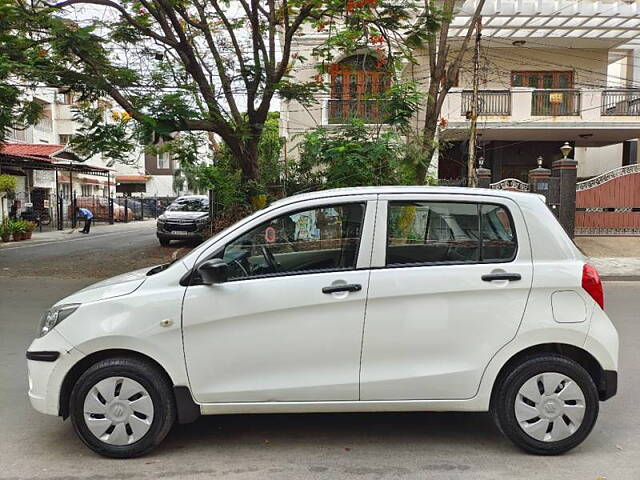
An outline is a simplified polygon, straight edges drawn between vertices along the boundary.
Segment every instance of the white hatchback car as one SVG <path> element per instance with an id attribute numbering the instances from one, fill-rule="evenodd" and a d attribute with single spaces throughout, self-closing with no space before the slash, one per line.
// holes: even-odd
<path id="1" fill-rule="evenodd" d="M 142 455 L 161 442 L 175 422 L 191 422 L 201 414 L 394 411 L 490 411 L 500 429 L 518 446 L 538 454 L 559 454 L 581 443 L 595 424 L 600 402 L 616 394 L 617 385 L 618 335 L 603 309 L 603 290 L 597 273 L 584 259 L 538 194 L 444 187 L 370 187 L 317 192 L 284 199 L 230 227 L 174 263 L 123 275 L 92 285 L 58 302 L 43 317 L 39 334 L 27 351 L 30 401 L 38 411 L 70 418 L 79 436 L 93 451 L 116 458 Z"/>

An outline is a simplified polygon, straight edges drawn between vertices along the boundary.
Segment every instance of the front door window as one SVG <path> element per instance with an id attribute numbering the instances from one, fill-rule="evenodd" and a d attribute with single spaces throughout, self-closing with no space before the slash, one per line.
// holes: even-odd
<path id="1" fill-rule="evenodd" d="M 229 280 L 304 272 L 351 270 L 355 268 L 365 208 L 363 204 L 343 204 L 345 205 L 326 206 L 290 213 L 275 218 L 262 224 L 229 243 L 222 253 L 222 257 L 229 266 Z"/>

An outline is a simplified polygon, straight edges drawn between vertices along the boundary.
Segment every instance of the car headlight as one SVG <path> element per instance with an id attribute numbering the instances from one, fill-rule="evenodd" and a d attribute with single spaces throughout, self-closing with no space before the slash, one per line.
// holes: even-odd
<path id="1" fill-rule="evenodd" d="M 75 312 L 80 305 L 79 303 L 74 303 L 70 304 L 64 304 L 55 306 L 46 311 L 43 315 L 41 319 L 39 331 L 39 337 L 42 337 L 52 330 L 55 326 Z"/>
<path id="2" fill-rule="evenodd" d="M 207 224 L 209 222 L 209 218 L 207 217 L 202 217 L 197 219 L 196 218 L 196 223 L 201 225 L 203 224 Z"/>

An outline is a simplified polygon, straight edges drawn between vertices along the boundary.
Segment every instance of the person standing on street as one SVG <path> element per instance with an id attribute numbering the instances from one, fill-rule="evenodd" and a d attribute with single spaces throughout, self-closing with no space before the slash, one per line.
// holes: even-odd
<path id="1" fill-rule="evenodd" d="M 76 212 L 77 216 L 83 217 L 85 221 L 84 228 L 79 232 L 82 233 L 87 234 L 89 233 L 93 217 L 92 213 L 89 209 L 85 208 L 76 207 Z"/>

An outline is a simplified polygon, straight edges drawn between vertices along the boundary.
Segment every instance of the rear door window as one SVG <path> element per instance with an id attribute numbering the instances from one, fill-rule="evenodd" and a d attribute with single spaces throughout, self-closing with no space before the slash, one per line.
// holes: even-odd
<path id="1" fill-rule="evenodd" d="M 506 262 L 514 258 L 517 246 L 512 220 L 507 210 L 500 205 L 454 202 L 389 202 L 388 213 L 386 260 L 387 266 L 457 263 Z"/>

